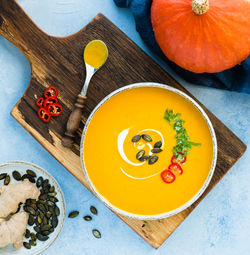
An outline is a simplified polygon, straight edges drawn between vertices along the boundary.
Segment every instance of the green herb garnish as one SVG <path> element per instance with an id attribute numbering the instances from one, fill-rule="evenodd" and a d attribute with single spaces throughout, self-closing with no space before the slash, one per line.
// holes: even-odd
<path id="1" fill-rule="evenodd" d="M 168 108 L 164 114 L 164 118 L 176 132 L 175 138 L 176 140 L 176 144 L 173 148 L 172 151 L 176 159 L 182 161 L 184 156 L 185 158 L 190 151 L 191 151 L 193 145 L 194 146 L 201 146 L 201 144 L 192 142 L 187 134 L 186 130 L 183 126 L 185 122 L 184 120 L 180 118 L 181 114 L 180 113 L 174 114 L 173 110 L 168 110 Z"/>

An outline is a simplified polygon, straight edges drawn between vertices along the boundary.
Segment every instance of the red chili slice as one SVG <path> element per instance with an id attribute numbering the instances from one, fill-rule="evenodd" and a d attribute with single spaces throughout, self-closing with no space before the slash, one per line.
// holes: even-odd
<path id="1" fill-rule="evenodd" d="M 43 107 L 44 99 L 43 97 L 39 97 L 36 101 L 36 105 L 39 107 Z"/>
<path id="2" fill-rule="evenodd" d="M 186 161 L 186 156 L 183 156 L 183 160 L 181 161 L 177 159 L 175 159 L 177 158 L 173 155 L 171 159 L 171 163 L 173 163 L 184 164 Z M 185 154 L 181 152 L 180 154 L 183 155 Z"/>
<path id="3" fill-rule="evenodd" d="M 51 116 L 60 116 L 58 115 L 62 114 L 63 109 L 61 105 L 57 103 L 53 104 L 50 104 L 47 109 Z"/>
<path id="4" fill-rule="evenodd" d="M 175 174 L 176 175 L 181 175 L 183 173 L 183 169 L 181 167 L 178 163 L 174 163 L 170 165 L 169 164 L 168 170 L 169 170 Z"/>
<path id="5" fill-rule="evenodd" d="M 58 91 L 56 87 L 52 86 L 48 87 L 44 92 L 44 94 L 45 98 L 52 97 L 50 96 L 57 97 L 58 95 Z"/>
<path id="6" fill-rule="evenodd" d="M 171 183 L 174 182 L 176 177 L 175 176 L 170 170 L 165 170 L 161 173 L 161 177 L 163 181 L 167 183 Z"/>
<path id="7" fill-rule="evenodd" d="M 38 111 L 38 115 L 41 120 L 46 123 L 48 123 L 50 121 L 51 117 L 51 116 L 48 111 L 44 108 L 40 108 Z"/>
<path id="8" fill-rule="evenodd" d="M 43 105 L 45 109 L 46 108 L 47 109 L 49 105 L 58 103 L 58 101 L 56 97 L 52 96 L 47 98 L 46 98 Z"/>

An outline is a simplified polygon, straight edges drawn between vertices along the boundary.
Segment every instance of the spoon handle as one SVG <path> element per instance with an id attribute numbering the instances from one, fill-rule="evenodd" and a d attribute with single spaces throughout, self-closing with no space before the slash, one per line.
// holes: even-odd
<path id="1" fill-rule="evenodd" d="M 82 110 L 87 97 L 80 94 L 78 94 L 76 104 L 75 102 L 75 107 L 73 111 L 71 113 L 68 120 L 65 135 L 62 139 L 62 144 L 63 146 L 71 149 L 74 143 L 75 134 L 77 130 L 79 127 L 82 115 Z"/>

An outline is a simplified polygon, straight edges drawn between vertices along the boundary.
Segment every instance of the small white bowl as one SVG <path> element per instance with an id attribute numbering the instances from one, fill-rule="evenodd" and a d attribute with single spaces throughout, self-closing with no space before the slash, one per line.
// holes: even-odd
<path id="1" fill-rule="evenodd" d="M 10 184 L 14 184 L 21 183 L 21 181 L 16 181 L 12 176 L 12 171 L 17 170 L 21 175 L 25 174 L 27 169 L 33 170 L 37 175 L 49 180 L 51 185 L 55 185 L 55 190 L 57 194 L 58 201 L 56 205 L 60 208 L 60 214 L 58 218 L 58 226 L 56 227 L 54 232 L 49 235 L 49 239 L 45 242 L 37 241 L 37 246 L 32 246 L 31 249 L 27 249 L 24 247 L 16 251 L 11 244 L 3 248 L 0 248 L 0 255 L 14 255 L 12 254 L 21 255 L 35 255 L 40 254 L 50 247 L 56 239 L 60 233 L 62 229 L 64 223 L 65 217 L 65 206 L 64 197 L 61 189 L 59 185 L 53 177 L 47 172 L 41 168 L 35 165 L 30 163 L 17 161 L 9 162 L 0 165 L 0 173 L 7 173 L 11 178 Z M 35 233 L 33 226 L 26 225 L 30 231 Z M 1 187 L 4 181 L 0 181 L 0 185 Z M 25 243 L 25 237 L 24 240 Z"/>
<path id="2" fill-rule="evenodd" d="M 90 115 L 85 125 L 82 135 L 80 150 L 81 157 L 81 161 L 83 172 L 88 183 L 94 194 L 108 207 L 115 212 L 121 215 L 135 219 L 144 220 L 155 220 L 169 217 L 179 213 L 184 210 L 195 202 L 203 193 L 206 189 L 210 182 L 213 175 L 216 164 L 217 158 L 217 141 L 215 133 L 212 124 L 207 115 L 200 105 L 189 96 L 183 92 L 177 89 L 164 84 L 155 83 L 151 82 L 143 82 L 141 83 L 137 83 L 125 86 L 121 88 L 114 91 L 104 98 L 95 108 Z M 133 89 L 140 87 L 154 87 L 161 88 L 166 90 L 171 91 L 183 97 L 194 105 L 194 107 L 198 109 L 201 114 L 206 121 L 208 125 L 212 139 L 213 147 L 213 158 L 210 170 L 206 180 L 200 190 L 196 194 L 196 195 L 183 205 L 180 207 L 168 212 L 156 215 L 139 215 L 130 213 L 120 209 L 111 204 L 109 201 L 98 192 L 88 175 L 87 169 L 86 169 L 84 161 L 84 148 L 83 144 L 86 131 L 91 120 L 99 108 L 108 100 L 115 95 L 123 91 Z"/>

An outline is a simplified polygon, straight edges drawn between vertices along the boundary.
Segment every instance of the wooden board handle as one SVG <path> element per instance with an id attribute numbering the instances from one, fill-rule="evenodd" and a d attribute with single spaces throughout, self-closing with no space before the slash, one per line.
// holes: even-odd
<path id="1" fill-rule="evenodd" d="M 71 113 L 68 120 L 67 125 L 67 129 L 65 133 L 65 135 L 62 139 L 62 144 L 63 146 L 71 149 L 74 143 L 75 134 L 80 125 L 80 123 L 82 115 L 82 110 L 84 106 L 84 104 L 86 100 L 86 96 L 79 94 L 76 101 L 74 110 Z"/>
<path id="2" fill-rule="evenodd" d="M 0 0 L 0 34 L 22 51 L 25 56 L 29 59 L 32 51 L 30 45 L 40 45 L 36 43 L 45 38 L 45 33 L 37 27 L 29 17 L 15 0 Z"/>

